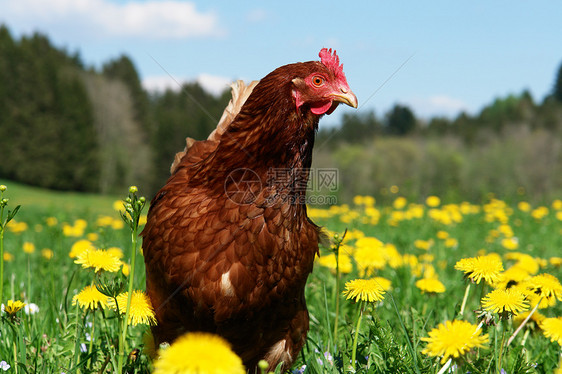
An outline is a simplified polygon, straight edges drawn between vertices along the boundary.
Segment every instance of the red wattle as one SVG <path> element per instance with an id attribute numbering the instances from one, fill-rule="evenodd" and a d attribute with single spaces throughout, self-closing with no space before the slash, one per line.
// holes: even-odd
<path id="1" fill-rule="evenodd" d="M 332 107 L 332 103 L 333 102 L 329 101 L 322 104 L 320 104 L 317 106 L 311 106 L 311 109 L 310 109 L 313 114 L 320 115 L 324 114 Z"/>

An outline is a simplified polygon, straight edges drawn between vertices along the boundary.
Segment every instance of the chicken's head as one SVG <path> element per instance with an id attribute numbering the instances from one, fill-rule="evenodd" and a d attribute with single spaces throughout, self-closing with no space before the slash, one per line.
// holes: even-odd
<path id="1" fill-rule="evenodd" d="M 298 111 L 305 104 L 310 107 L 310 111 L 315 115 L 331 114 L 340 103 L 343 103 L 356 108 L 358 104 L 356 96 L 351 90 L 347 82 L 343 69 L 343 65 L 340 65 L 336 52 L 323 47 L 319 54 L 321 61 L 315 63 L 305 77 L 300 77 L 292 79 L 293 87 L 292 93 Z"/>

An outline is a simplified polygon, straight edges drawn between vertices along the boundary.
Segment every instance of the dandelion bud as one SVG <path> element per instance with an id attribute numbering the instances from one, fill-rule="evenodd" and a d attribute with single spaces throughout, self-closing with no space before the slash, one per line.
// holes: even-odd
<path id="1" fill-rule="evenodd" d="M 8 204 L 9 199 L 7 198 L 3 198 L 0 203 L 4 206 Z"/>
<path id="2" fill-rule="evenodd" d="M 129 193 L 133 194 L 137 192 L 138 192 L 138 188 L 135 186 L 130 186 L 129 189 Z"/>
<path id="3" fill-rule="evenodd" d="M 267 370 L 268 366 L 269 368 L 269 364 L 268 362 L 264 360 L 260 360 L 258 363 L 258 367 L 262 370 Z"/>
<path id="4" fill-rule="evenodd" d="M 144 196 L 143 196 L 139 198 L 139 200 L 143 205 L 146 201 L 146 200 Z"/>
<path id="5" fill-rule="evenodd" d="M 126 203 L 131 204 L 132 203 L 132 199 L 128 197 L 125 199 L 125 201 Z"/>
<path id="6" fill-rule="evenodd" d="M 335 240 L 339 240 L 339 234 L 335 233 L 337 234 L 334 234 L 334 238 Z"/>
<path id="7" fill-rule="evenodd" d="M 3 192 L 7 190 L 7 186 L 3 185 L 0 185 L 0 192 Z"/>

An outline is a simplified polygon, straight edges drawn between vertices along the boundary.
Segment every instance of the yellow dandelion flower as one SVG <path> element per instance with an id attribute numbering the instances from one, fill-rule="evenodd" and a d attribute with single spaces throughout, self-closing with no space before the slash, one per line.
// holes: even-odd
<path id="1" fill-rule="evenodd" d="M 540 324 L 540 326 L 543 331 L 544 335 L 548 338 L 553 342 L 557 342 L 558 344 L 562 346 L 562 317 L 555 318 L 545 318 Z"/>
<path id="2" fill-rule="evenodd" d="M 435 257 L 435 255 L 428 253 L 424 253 L 419 256 L 419 260 L 422 262 L 430 263 L 434 261 Z"/>
<path id="3" fill-rule="evenodd" d="M 115 272 L 119 270 L 122 263 L 120 259 L 104 250 L 93 250 L 89 249 L 79 254 L 77 258 L 74 262 L 78 264 L 82 265 L 83 268 L 94 268 L 94 271 L 97 272 L 103 270 L 111 272 Z"/>
<path id="4" fill-rule="evenodd" d="M 444 243 L 447 248 L 453 248 L 458 246 L 458 240 L 455 238 L 446 238 Z"/>
<path id="5" fill-rule="evenodd" d="M 414 241 L 414 246 L 419 249 L 425 250 L 429 250 L 433 244 L 433 240 L 424 240 L 418 239 Z"/>
<path id="6" fill-rule="evenodd" d="M 96 225 L 100 227 L 110 226 L 113 221 L 113 217 L 111 216 L 100 216 L 96 221 Z"/>
<path id="7" fill-rule="evenodd" d="M 245 374 L 246 370 L 241 359 L 232 351 L 228 342 L 221 337 L 212 334 L 201 332 L 192 332 L 179 337 L 172 345 L 165 349 L 159 351 L 160 357 L 154 364 L 154 374 L 165 374 L 169 373 L 184 374 L 202 374 L 206 373 L 229 374 Z"/>
<path id="8" fill-rule="evenodd" d="M 3 260 L 6 262 L 10 262 L 14 260 L 14 256 L 10 253 L 6 252 L 4 252 L 3 256 Z"/>
<path id="9" fill-rule="evenodd" d="M 356 229 L 349 229 L 345 237 L 345 241 L 362 238 L 366 236 L 365 235 L 363 231 Z M 327 234 L 328 234 L 333 237 L 333 233 L 328 232 Z"/>
<path id="10" fill-rule="evenodd" d="M 95 250 L 93 243 L 88 240 L 79 240 L 73 244 L 70 251 L 69 256 L 69 257 L 73 258 L 77 258 L 78 256 L 79 255 L 87 250 Z"/>
<path id="11" fill-rule="evenodd" d="M 445 363 L 449 357 L 457 358 L 473 348 L 484 348 L 489 339 L 487 334 L 482 335 L 479 327 L 468 322 L 460 320 L 447 321 L 429 332 L 429 337 L 424 337 L 420 339 L 429 343 L 422 351 L 422 353 L 433 357 L 438 356 L 442 356 L 441 363 Z"/>
<path id="12" fill-rule="evenodd" d="M 370 196 L 364 196 L 363 199 L 363 203 L 365 207 L 372 207 L 375 205 L 376 201 L 376 200 L 374 197 Z"/>
<path id="13" fill-rule="evenodd" d="M 41 253 L 42 257 L 48 260 L 50 260 L 53 258 L 54 254 L 54 253 L 51 249 L 47 248 L 43 248 L 41 251 Z"/>
<path id="14" fill-rule="evenodd" d="M 394 200 L 393 205 L 394 209 L 402 209 L 406 206 L 407 202 L 406 198 L 399 196 L 401 197 L 398 197 Z"/>
<path id="15" fill-rule="evenodd" d="M 415 255 L 409 254 L 404 254 L 402 257 L 402 264 L 410 267 L 413 269 L 414 267 L 415 269 L 419 262 L 418 259 Z"/>
<path id="16" fill-rule="evenodd" d="M 515 236 L 513 230 L 510 225 L 506 224 L 503 224 L 498 227 L 498 231 L 505 237 L 507 238 Z"/>
<path id="17" fill-rule="evenodd" d="M 121 269 L 124 276 L 128 277 L 130 273 L 130 266 L 127 264 L 123 263 L 122 265 L 122 269 Z"/>
<path id="18" fill-rule="evenodd" d="M 511 237 L 507 238 L 503 238 L 501 241 L 501 245 L 506 249 L 510 250 L 514 250 L 518 248 L 519 247 L 519 243 L 518 238 L 514 237 Z"/>
<path id="19" fill-rule="evenodd" d="M 19 300 L 13 301 L 15 300 L 8 300 L 6 305 L 4 306 L 4 310 L 9 316 L 13 316 L 14 315 L 22 309 L 26 304 L 23 302 Z"/>
<path id="20" fill-rule="evenodd" d="M 513 288 L 510 288 L 505 290 L 499 289 L 494 290 L 487 294 L 482 300 L 482 305 L 484 309 L 494 313 L 504 314 L 505 313 L 517 314 L 529 308 L 529 305 L 525 299 L 525 295 L 517 289 Z"/>
<path id="21" fill-rule="evenodd" d="M 364 204 L 364 197 L 360 195 L 355 195 L 353 199 L 353 204 L 359 206 Z"/>
<path id="22" fill-rule="evenodd" d="M 29 242 L 24 242 L 22 247 L 24 252 L 28 254 L 30 254 L 34 252 L 35 250 L 35 246 L 33 243 Z"/>
<path id="23" fill-rule="evenodd" d="M 441 230 L 439 231 L 438 231 L 436 235 L 438 239 L 444 240 L 448 238 L 449 237 L 449 233 L 447 231 Z"/>
<path id="24" fill-rule="evenodd" d="M 391 281 L 383 277 L 374 277 L 373 280 L 378 283 L 383 290 L 388 291 L 391 289 L 391 285 L 392 285 Z"/>
<path id="25" fill-rule="evenodd" d="M 530 292 L 527 296 L 531 299 L 531 303 L 533 303 L 534 299 L 542 298 L 545 303 L 541 302 L 540 309 L 548 306 L 552 306 L 557 302 L 555 300 L 562 301 L 562 286 L 559 280 L 551 274 L 545 273 L 534 276 L 527 281 L 527 288 Z"/>
<path id="26" fill-rule="evenodd" d="M 430 207 L 434 208 L 440 205 L 441 203 L 441 201 L 439 197 L 435 196 L 428 196 L 426 200 L 426 205 Z"/>
<path id="27" fill-rule="evenodd" d="M 386 259 L 383 252 L 380 249 L 368 247 L 359 247 L 356 251 L 354 257 L 358 267 L 359 271 L 362 276 L 368 276 L 373 274 L 375 270 L 384 268 L 386 265 Z"/>
<path id="28" fill-rule="evenodd" d="M 340 253 L 338 257 L 339 272 L 346 274 L 352 271 L 353 267 L 350 257 L 344 253 Z M 336 257 L 334 253 L 324 256 L 320 256 L 317 260 L 320 265 L 328 268 L 335 271 L 336 267 Z"/>
<path id="29" fill-rule="evenodd" d="M 117 200 L 113 202 L 113 209 L 117 211 L 125 212 L 124 203 L 122 200 Z"/>
<path id="30" fill-rule="evenodd" d="M 149 299 L 143 291 L 133 291 L 131 302 L 128 324 L 134 326 L 138 324 L 156 325 L 156 321 L 154 311 Z M 117 306 L 118 304 L 120 314 L 125 314 L 126 312 L 128 293 L 126 292 L 117 296 Z M 113 299 L 109 299 L 109 306 L 116 310 L 117 308 Z"/>
<path id="31" fill-rule="evenodd" d="M 554 256 L 556 257 L 551 257 L 549 260 L 550 265 L 554 266 L 559 267 L 562 265 L 562 257 L 558 257 Z"/>
<path id="32" fill-rule="evenodd" d="M 526 311 L 513 316 L 513 321 L 515 326 L 519 326 L 528 316 L 530 312 L 531 311 Z M 532 321 L 538 326 L 546 317 L 544 315 L 537 311 L 535 311 L 531 316 L 529 322 Z"/>
<path id="33" fill-rule="evenodd" d="M 28 224 L 25 222 L 20 222 L 13 219 L 7 225 L 8 229 L 12 232 L 16 234 L 19 234 L 25 231 L 29 228 Z"/>
<path id="34" fill-rule="evenodd" d="M 391 193 L 395 194 L 399 192 L 399 187 L 395 185 L 392 185 L 389 189 Z"/>
<path id="35" fill-rule="evenodd" d="M 46 222 L 47 226 L 51 227 L 57 225 L 58 223 L 58 219 L 55 217 L 48 217 L 46 220 Z"/>
<path id="36" fill-rule="evenodd" d="M 508 289 L 512 287 L 520 285 L 524 281 L 531 277 L 527 271 L 521 267 L 517 266 L 513 266 L 508 269 L 500 274 L 500 278 L 497 282 L 493 284 L 493 287 L 499 289 Z"/>
<path id="37" fill-rule="evenodd" d="M 531 206 L 528 202 L 524 201 L 522 201 L 518 203 L 518 209 L 522 211 L 523 212 L 529 212 L 531 210 Z"/>
<path id="38" fill-rule="evenodd" d="M 394 245 L 390 243 L 386 243 L 384 247 L 384 254 L 388 264 L 390 267 L 395 268 L 399 267 L 403 265 L 403 260 L 402 256 L 398 251 Z"/>
<path id="39" fill-rule="evenodd" d="M 90 286 L 85 287 L 84 289 L 74 296 L 72 300 L 74 305 L 78 304 L 82 308 L 85 310 L 87 309 L 94 310 L 100 306 L 104 309 L 106 309 L 108 305 L 108 297 L 97 290 L 96 286 Z"/>
<path id="40" fill-rule="evenodd" d="M 420 289 L 423 293 L 442 293 L 446 291 L 445 287 L 442 282 L 435 278 L 424 278 L 417 281 L 416 280 L 415 286 Z"/>
<path id="41" fill-rule="evenodd" d="M 378 239 L 374 237 L 371 237 L 363 236 L 359 238 L 358 238 L 355 245 L 357 248 L 361 247 L 365 247 L 374 249 L 378 249 L 384 246 L 384 243 Z"/>
<path id="42" fill-rule="evenodd" d="M 87 240 L 94 242 L 98 240 L 99 238 L 99 234 L 97 233 L 88 233 L 86 236 Z"/>
<path id="43" fill-rule="evenodd" d="M 120 259 L 124 257 L 124 254 L 122 250 L 118 247 L 109 247 L 108 249 L 107 247 L 107 252 L 112 255 Z"/>
<path id="44" fill-rule="evenodd" d="M 539 264 L 537 260 L 530 255 L 518 252 L 511 253 L 507 253 L 505 256 L 506 259 L 511 260 L 517 260 L 516 264 L 514 265 L 526 271 L 530 274 L 536 274 L 539 269 Z"/>
<path id="45" fill-rule="evenodd" d="M 123 228 L 124 226 L 124 222 L 125 221 L 116 219 L 112 221 L 111 228 L 115 230 L 119 230 Z M 141 216 L 140 218 L 139 216 L 139 226 L 146 224 L 146 216 Z M 144 217 L 144 221 L 143 222 L 143 217 Z"/>
<path id="46" fill-rule="evenodd" d="M 500 280 L 500 274 L 504 269 L 501 260 L 494 254 L 483 256 L 479 256 L 475 258 L 466 258 L 462 259 L 455 264 L 455 269 L 463 271 L 467 277 L 471 279 L 478 284 L 483 279 L 489 284 L 493 284 Z"/>
<path id="47" fill-rule="evenodd" d="M 375 302 L 383 300 L 385 292 L 381 285 L 374 279 L 357 279 L 346 282 L 345 287 L 345 291 L 343 291 L 344 296 L 348 299 L 355 299 L 356 302 L 360 301 Z"/>
<path id="48" fill-rule="evenodd" d="M 541 206 L 536 208 L 531 211 L 531 216 L 537 220 L 541 220 L 550 213 L 548 208 L 544 206 Z"/>

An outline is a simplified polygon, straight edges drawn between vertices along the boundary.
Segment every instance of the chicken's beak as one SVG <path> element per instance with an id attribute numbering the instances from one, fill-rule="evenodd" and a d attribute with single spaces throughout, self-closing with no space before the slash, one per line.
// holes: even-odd
<path id="1" fill-rule="evenodd" d="M 332 95 L 334 101 L 337 101 L 348 105 L 354 108 L 358 108 L 358 102 L 357 98 L 353 92 L 349 89 L 341 88 L 339 93 L 336 93 Z"/>

